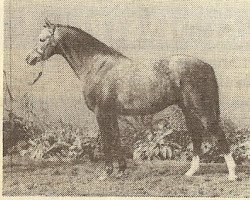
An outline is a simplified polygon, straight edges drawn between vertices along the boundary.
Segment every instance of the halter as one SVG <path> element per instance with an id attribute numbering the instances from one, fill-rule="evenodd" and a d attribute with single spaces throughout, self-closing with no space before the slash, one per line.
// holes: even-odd
<path id="1" fill-rule="evenodd" d="M 42 52 L 38 51 L 38 48 L 35 48 L 35 52 L 37 53 L 42 57 L 43 57 L 44 51 Z"/>
<path id="2" fill-rule="evenodd" d="M 46 47 L 43 51 L 39 51 L 38 48 L 36 48 L 34 49 L 36 53 L 38 53 L 41 57 L 42 58 L 41 61 L 42 70 L 40 71 L 37 77 L 37 79 L 36 77 L 32 83 L 29 83 L 29 85 L 33 85 L 39 80 L 43 73 L 45 64 L 43 63 L 46 63 L 46 60 L 43 60 L 44 56 L 44 51 L 45 53 Z M 56 25 L 53 25 L 53 29 L 51 30 L 53 30 L 50 37 L 50 41 L 53 40 L 55 41 L 54 35 L 56 27 Z M 51 45 L 51 42 L 46 45 L 47 47 L 50 43 Z M 59 41 L 58 44 L 60 45 Z"/>
<path id="3" fill-rule="evenodd" d="M 43 51 L 39 51 L 38 48 L 35 48 L 35 52 L 39 54 L 43 60 L 44 56 L 44 53 L 46 49 L 49 45 L 50 43 L 51 45 L 51 42 L 47 44 Z M 52 32 L 50 37 L 50 41 L 53 40 L 55 40 L 54 35 L 56 27 L 54 24 L 53 27 Z M 45 27 L 47 27 L 46 25 Z"/>

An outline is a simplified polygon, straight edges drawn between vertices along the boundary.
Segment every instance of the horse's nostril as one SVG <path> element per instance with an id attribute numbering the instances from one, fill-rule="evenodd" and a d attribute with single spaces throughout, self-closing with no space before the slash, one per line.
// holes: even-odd
<path id="1" fill-rule="evenodd" d="M 29 54 L 26 58 L 26 60 L 27 64 L 31 65 L 35 65 L 37 62 L 37 57 L 34 57 L 30 55 Z"/>
<path id="2" fill-rule="evenodd" d="M 31 65 L 35 65 L 37 62 L 37 57 L 33 58 L 31 61 L 27 62 Z"/>
<path id="3" fill-rule="evenodd" d="M 26 62 L 29 63 L 29 56 L 30 58 L 29 54 L 26 58 Z"/>

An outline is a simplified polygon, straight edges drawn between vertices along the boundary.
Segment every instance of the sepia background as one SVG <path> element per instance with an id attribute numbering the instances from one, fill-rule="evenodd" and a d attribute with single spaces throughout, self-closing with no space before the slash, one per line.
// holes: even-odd
<path id="1" fill-rule="evenodd" d="M 249 66 L 250 60 L 250 28 L 250 20 L 249 3 L 238 3 L 206 1 L 202 3 L 186 2 L 172 2 L 166 1 L 162 2 L 152 1 L 147 2 L 126 1 L 116 1 L 108 3 L 89 1 L 79 1 L 17 0 L 5 0 L 5 20 L 4 69 L 8 75 L 5 81 L 10 82 L 10 62 L 11 66 L 12 91 L 15 99 L 19 99 L 28 91 L 34 102 L 34 109 L 46 109 L 49 113 L 49 117 L 53 120 L 61 119 L 85 126 L 93 125 L 92 113 L 86 109 L 81 90 L 81 84 L 63 58 L 59 56 L 52 57 L 45 65 L 42 78 L 31 87 L 28 83 L 33 81 L 41 70 L 41 66 L 32 67 L 26 64 L 25 57 L 35 44 L 42 28 L 46 17 L 53 23 L 69 24 L 80 28 L 126 55 L 134 59 L 155 59 L 169 56 L 175 54 L 187 54 L 198 58 L 214 66 L 219 83 L 222 115 L 231 119 L 241 126 L 249 126 L 250 118 L 250 70 Z M 22 114 L 22 110 L 17 100 L 14 104 L 14 109 Z"/>
<path id="2" fill-rule="evenodd" d="M 117 196 L 226 197 L 249 197 L 250 179 L 250 55 L 250 1 L 209 1 L 203 0 L 195 1 L 111 0 L 107 1 L 95 0 L 4 0 L 4 38 L 3 125 L 3 195 L 14 196 Z M 33 66 L 27 65 L 25 59 L 38 40 L 38 36 L 43 28 L 45 17 L 53 23 L 65 24 L 78 27 L 132 59 L 139 60 L 155 60 L 169 57 L 176 54 L 186 54 L 200 59 L 213 66 L 219 83 L 221 114 L 221 126 L 231 147 L 233 157 L 237 165 L 236 170 L 238 177 L 236 181 L 228 181 L 226 176 L 228 172 L 225 163 L 213 137 L 205 137 L 202 146 L 201 167 L 193 177 L 184 177 L 185 172 L 189 169 L 192 156 L 192 144 L 180 110 L 173 106 L 149 118 L 131 117 L 120 117 L 119 122 L 122 147 L 128 163 L 127 176 L 116 179 L 117 164 L 111 178 L 100 182 L 98 178 L 104 167 L 103 157 L 95 116 L 87 108 L 84 101 L 81 84 L 66 61 L 61 56 L 54 56 L 44 63 Z M 35 84 L 31 84 L 42 70 L 43 74 Z"/>

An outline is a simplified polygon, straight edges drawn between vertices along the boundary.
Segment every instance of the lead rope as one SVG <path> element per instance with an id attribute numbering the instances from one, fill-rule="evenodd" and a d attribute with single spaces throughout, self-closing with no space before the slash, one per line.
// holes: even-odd
<path id="1" fill-rule="evenodd" d="M 46 61 L 42 61 L 41 64 L 41 70 L 38 75 L 34 80 L 32 83 L 28 83 L 29 85 L 33 85 L 39 80 L 43 73 L 45 64 Z"/>

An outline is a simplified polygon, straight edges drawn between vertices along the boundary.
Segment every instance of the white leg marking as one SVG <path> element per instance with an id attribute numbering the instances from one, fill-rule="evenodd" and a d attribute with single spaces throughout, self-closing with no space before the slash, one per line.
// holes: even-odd
<path id="1" fill-rule="evenodd" d="M 231 154 L 231 153 L 229 154 L 224 156 L 227 166 L 229 172 L 228 179 L 230 180 L 234 180 L 238 177 L 235 175 L 235 169 L 236 165 L 234 160 Z"/>
<path id="2" fill-rule="evenodd" d="M 98 180 L 102 181 L 107 179 L 109 176 L 107 172 L 106 171 L 102 172 L 102 173 L 98 178 Z"/>
<path id="3" fill-rule="evenodd" d="M 191 163 L 191 167 L 190 168 L 185 174 L 187 176 L 191 176 L 198 170 L 199 166 L 199 160 L 200 162 L 199 156 L 194 156 L 192 159 Z"/>

